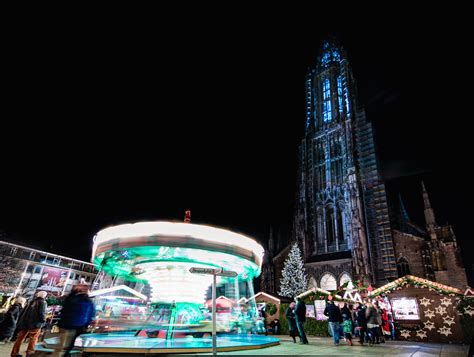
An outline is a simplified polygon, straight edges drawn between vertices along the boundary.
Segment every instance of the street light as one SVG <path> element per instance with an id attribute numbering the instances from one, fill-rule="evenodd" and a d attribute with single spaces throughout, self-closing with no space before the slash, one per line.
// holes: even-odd
<path id="1" fill-rule="evenodd" d="M 216 276 L 236 277 L 238 274 L 234 271 L 224 271 L 223 268 L 219 269 L 207 268 L 197 267 L 193 267 L 188 271 L 191 273 L 198 274 L 202 274 L 213 275 L 212 292 L 212 353 L 214 356 L 217 355 L 216 336 Z"/>

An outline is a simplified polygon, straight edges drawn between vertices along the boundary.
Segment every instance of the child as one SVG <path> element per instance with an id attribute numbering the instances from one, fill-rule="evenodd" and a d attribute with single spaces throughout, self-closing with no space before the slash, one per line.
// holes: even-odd
<path id="1" fill-rule="evenodd" d="M 349 315 L 345 314 L 342 314 L 343 321 L 341 325 L 343 330 L 345 339 L 348 341 L 349 341 L 349 345 L 353 346 L 352 337 L 352 321 Z"/>

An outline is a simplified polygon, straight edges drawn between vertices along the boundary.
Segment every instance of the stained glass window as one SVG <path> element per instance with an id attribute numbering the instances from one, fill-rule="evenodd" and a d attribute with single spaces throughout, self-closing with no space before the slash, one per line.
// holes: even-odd
<path id="1" fill-rule="evenodd" d="M 338 104 L 339 112 L 342 116 L 343 112 L 343 87 L 342 76 L 338 76 L 337 78 L 337 82 L 338 100 Z"/>
<path id="2" fill-rule="evenodd" d="M 330 82 L 328 78 L 326 78 L 323 83 L 323 118 L 324 122 L 329 122 L 332 118 L 331 103 Z"/>

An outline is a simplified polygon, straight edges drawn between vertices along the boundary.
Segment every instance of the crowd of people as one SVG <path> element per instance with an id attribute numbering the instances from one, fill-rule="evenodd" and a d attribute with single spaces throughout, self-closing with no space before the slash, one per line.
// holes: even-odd
<path id="1" fill-rule="evenodd" d="M 328 301 L 324 313 L 328 318 L 329 331 L 334 340 L 334 344 L 338 346 L 341 336 L 351 345 L 353 344 L 352 337 L 359 337 L 359 344 L 367 343 L 370 345 L 385 343 L 385 339 L 394 339 L 395 333 L 393 321 L 391 314 L 383 307 L 377 303 L 367 302 L 366 304 L 358 303 L 354 305 L 348 305 L 348 303 Z"/>
<path id="2" fill-rule="evenodd" d="M 329 333 L 334 340 L 334 345 L 339 345 L 341 339 L 345 340 L 349 345 L 353 345 L 353 339 L 357 338 L 360 344 L 366 343 L 370 345 L 384 343 L 386 338 L 393 339 L 395 334 L 393 320 L 390 313 L 381 305 L 375 302 L 359 303 L 352 305 L 342 302 L 337 302 L 329 300 L 323 313 L 327 317 Z M 28 338 L 27 356 L 35 353 L 35 346 L 46 322 L 47 314 L 47 304 L 46 300 L 47 292 L 39 291 L 28 303 L 24 297 L 17 297 L 14 302 L 4 316 L 0 326 L 0 341 L 8 341 L 16 336 L 11 353 L 11 357 L 21 357 L 20 348 L 24 340 Z M 56 327 L 59 331 L 59 343 L 55 347 L 54 357 L 69 356 L 77 337 L 86 332 L 96 314 L 95 306 L 89 296 L 89 287 L 86 283 L 73 286 L 69 295 L 63 297 L 62 308 Z M 304 329 L 306 317 L 306 305 L 302 299 L 297 298 L 289 306 L 286 313 L 290 335 L 295 343 L 298 336 L 301 344 L 309 344 Z M 280 324 L 276 318 L 269 327 L 272 333 L 279 334 Z M 267 314 L 262 310 L 263 322 Z"/>
<path id="3" fill-rule="evenodd" d="M 364 304 L 358 303 L 352 305 L 342 302 L 336 302 L 329 300 L 324 311 L 328 321 L 328 331 L 334 341 L 334 345 L 338 346 L 342 337 L 349 345 L 353 345 L 353 338 L 358 338 L 358 343 L 362 345 L 366 343 L 371 346 L 376 344 L 385 343 L 385 339 L 394 339 L 395 331 L 392 316 L 385 308 L 376 303 L 369 302 Z M 287 309 L 286 314 L 289 329 L 289 333 L 292 338 L 294 343 L 296 343 L 296 337 L 300 337 L 300 344 L 307 344 L 308 342 L 304 329 L 304 325 L 306 313 L 305 303 L 296 297 L 296 303 L 292 302 Z"/>
<path id="4" fill-rule="evenodd" d="M 9 341 L 16 336 L 11 352 L 11 357 L 21 357 L 20 349 L 24 340 L 28 337 L 28 344 L 26 352 L 27 356 L 35 353 L 35 347 L 45 324 L 47 319 L 47 304 L 46 299 L 47 295 L 47 291 L 39 291 L 35 295 L 28 303 L 24 297 L 16 297 L 13 303 L 4 316 L 0 326 L 0 341 L 5 342 Z M 78 284 L 73 287 L 69 295 L 65 296 L 64 298 L 59 321 L 57 325 L 59 329 L 59 344 L 55 346 L 53 357 L 63 356 L 69 356 L 72 349 L 73 349 L 75 340 L 80 334 L 85 333 L 95 315 L 95 308 L 93 303 L 89 296 L 89 287 L 85 284 Z"/>

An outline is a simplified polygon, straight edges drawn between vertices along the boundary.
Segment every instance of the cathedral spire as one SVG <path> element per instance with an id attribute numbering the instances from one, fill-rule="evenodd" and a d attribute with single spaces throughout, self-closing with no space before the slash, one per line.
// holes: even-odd
<path id="1" fill-rule="evenodd" d="M 409 222 L 410 220 L 409 216 L 408 215 L 407 211 L 405 207 L 400 193 L 399 194 L 399 199 L 400 209 L 404 222 Z"/>
<path id="2" fill-rule="evenodd" d="M 275 247 L 273 235 L 273 229 L 271 225 L 270 227 L 269 237 L 268 244 L 268 252 L 270 257 L 268 258 L 272 259 L 275 252 Z"/>
<path id="3" fill-rule="evenodd" d="M 424 208 L 424 212 L 427 229 L 428 232 L 432 238 L 432 239 L 436 239 L 435 227 L 437 227 L 437 225 L 434 214 L 434 211 L 431 205 L 428 194 L 423 181 L 421 182 L 423 194 Z"/>

